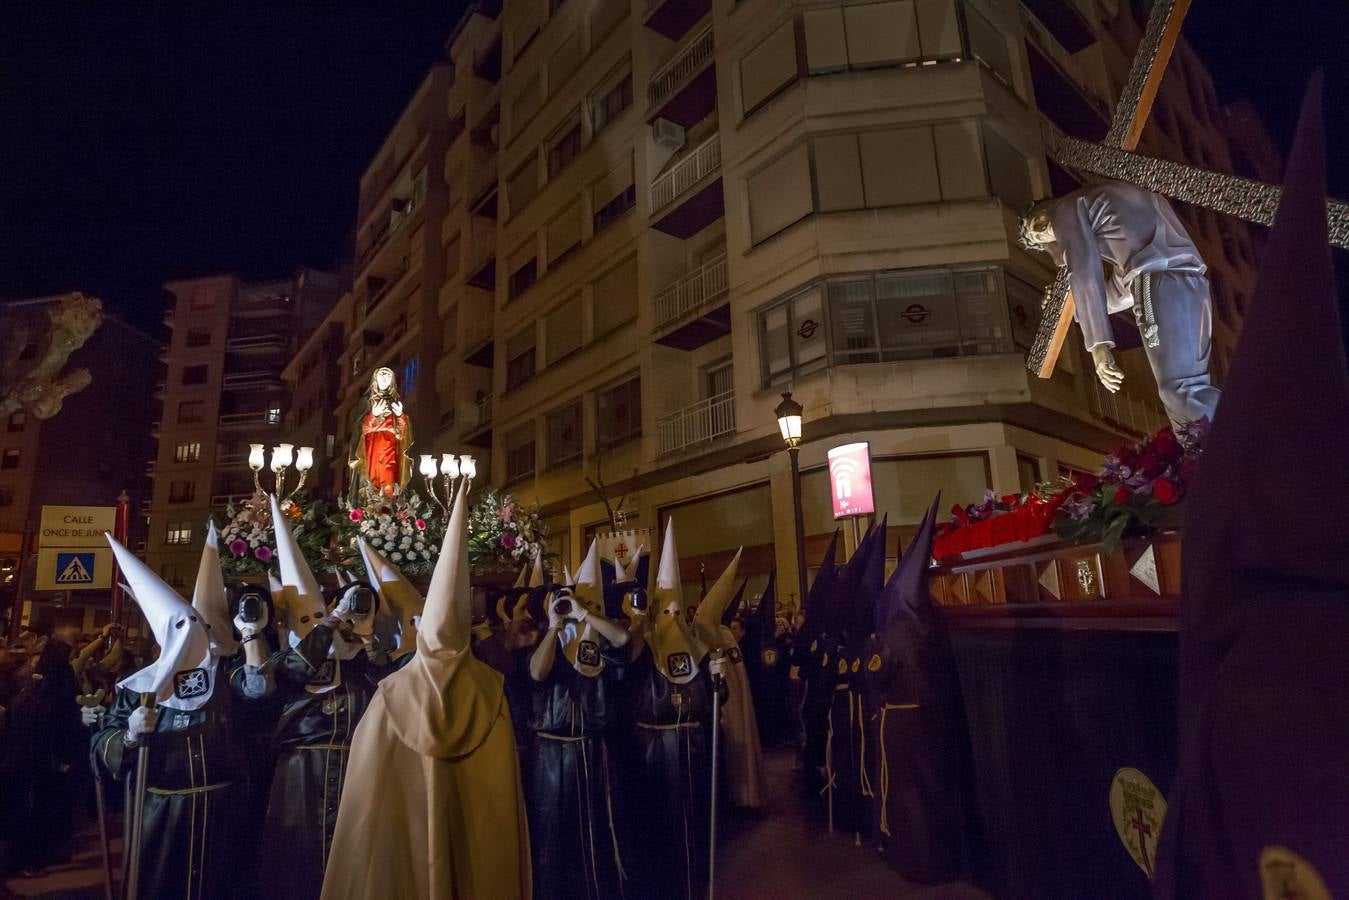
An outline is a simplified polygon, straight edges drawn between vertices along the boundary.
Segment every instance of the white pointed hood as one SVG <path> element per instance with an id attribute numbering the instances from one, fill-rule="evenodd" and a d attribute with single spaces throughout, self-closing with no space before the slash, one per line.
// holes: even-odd
<path id="1" fill-rule="evenodd" d="M 215 684 L 216 656 L 213 652 L 209 633 L 197 611 L 164 582 L 145 564 L 109 534 L 107 538 L 121 570 L 162 652 L 154 662 L 120 682 L 118 686 L 140 693 L 152 693 L 159 705 L 186 711 L 198 709 L 210 700 Z"/>
<path id="2" fill-rule="evenodd" d="M 193 593 L 192 605 L 209 629 L 209 637 L 218 654 L 227 657 L 234 655 L 241 646 L 234 636 L 220 560 L 218 533 L 212 520 L 208 527 Z"/>
<path id="3" fill-rule="evenodd" d="M 542 554 L 536 553 L 534 560 L 527 587 L 532 588 L 536 588 L 544 586 L 546 580 L 542 564 Z"/>
<path id="4" fill-rule="evenodd" d="M 467 647 L 470 638 L 471 604 L 468 556 L 466 494 L 467 484 L 457 493 L 441 549 L 429 586 L 418 633 L 418 647 L 433 653 L 457 652 Z"/>
<path id="5" fill-rule="evenodd" d="M 604 657 L 600 654 L 601 639 L 588 620 L 582 624 L 574 620 L 567 620 L 558 635 L 563 655 L 580 674 L 589 677 L 597 677 L 604 670 Z M 570 591 L 572 601 L 585 609 L 589 617 L 604 616 L 602 575 L 599 563 L 598 540 L 593 540 L 575 576 L 575 585 Z"/>
<path id="6" fill-rule="evenodd" d="M 358 548 L 365 566 L 368 580 L 380 595 L 382 605 L 396 615 L 399 621 L 399 635 L 397 656 L 402 656 L 415 650 L 415 618 L 422 614 L 425 602 L 419 591 L 407 580 L 397 568 L 362 538 L 358 538 Z"/>
<path id="7" fill-rule="evenodd" d="M 648 613 L 652 623 L 647 640 L 656 667 L 667 680 L 677 684 L 688 683 L 696 677 L 708 649 L 698 637 L 687 615 L 689 608 L 685 601 L 674 532 L 673 517 L 667 523 L 663 546 L 660 558 L 654 597 Z"/>
<path id="8" fill-rule="evenodd" d="M 273 594 L 273 603 L 283 607 L 287 614 L 287 626 L 291 633 L 292 645 L 305 636 L 327 615 L 321 588 L 304 558 L 275 496 L 271 494 L 270 500 L 279 567 L 280 594 Z"/>

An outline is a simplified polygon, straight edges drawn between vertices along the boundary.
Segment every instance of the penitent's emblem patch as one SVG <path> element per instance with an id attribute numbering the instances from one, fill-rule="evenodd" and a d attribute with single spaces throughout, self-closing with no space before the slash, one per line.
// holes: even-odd
<path id="1" fill-rule="evenodd" d="M 671 654 L 667 658 L 667 668 L 671 676 L 676 677 L 680 677 L 689 675 L 693 672 L 691 655 L 684 652 Z"/>
<path id="2" fill-rule="evenodd" d="M 867 665 L 868 671 L 874 673 L 880 671 L 882 665 L 882 661 L 879 654 L 873 654 L 870 658 Z"/>
<path id="3" fill-rule="evenodd" d="M 843 675 L 847 673 L 847 661 L 843 659 L 839 659 L 837 665 L 837 672 L 839 675 Z"/>
<path id="4" fill-rule="evenodd" d="M 583 640 L 579 642 L 577 650 L 577 662 L 582 665 L 591 666 L 595 666 L 599 664 L 600 660 L 597 643 L 589 640 Z"/>
<path id="5" fill-rule="evenodd" d="M 1118 770 L 1112 780 L 1109 793 L 1110 813 L 1123 847 L 1149 878 L 1153 877 L 1157 846 L 1167 807 L 1165 798 L 1148 777 L 1138 770 L 1126 767 Z"/>
<path id="6" fill-rule="evenodd" d="M 728 657 L 732 663 L 741 663 L 743 658 L 740 648 L 738 646 L 732 645 L 727 652 Z"/>
<path id="7" fill-rule="evenodd" d="M 761 656 L 762 663 L 766 666 L 775 666 L 778 661 L 778 651 L 774 648 L 762 649 Z"/>
<path id="8" fill-rule="evenodd" d="M 1286 848 L 1279 846 L 1267 846 L 1261 852 L 1259 864 L 1263 900 L 1330 900 L 1330 894 L 1323 880 L 1315 868 L 1304 859 Z"/>
<path id="9" fill-rule="evenodd" d="M 322 686 L 332 684 L 336 673 L 336 667 L 333 659 L 327 659 L 320 664 L 309 680 L 310 684 Z"/>
<path id="10" fill-rule="evenodd" d="M 205 695 L 209 692 L 209 679 L 207 671 L 201 667 L 177 672 L 174 676 L 174 696 L 180 699 L 189 699 Z"/>

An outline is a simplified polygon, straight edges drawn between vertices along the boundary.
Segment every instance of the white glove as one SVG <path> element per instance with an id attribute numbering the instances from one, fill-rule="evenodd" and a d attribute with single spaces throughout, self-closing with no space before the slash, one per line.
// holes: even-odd
<path id="1" fill-rule="evenodd" d="M 157 724 L 158 710 L 152 707 L 138 706 L 130 715 L 127 723 L 126 736 L 127 742 L 136 743 L 142 735 L 153 733 Z"/>
<path id="2" fill-rule="evenodd" d="M 563 626 L 563 617 L 558 614 L 555 609 L 557 598 L 551 598 L 548 603 L 547 608 L 547 614 L 548 626 L 550 630 L 560 630 Z"/>
<path id="3" fill-rule="evenodd" d="M 728 662 L 727 655 L 723 652 L 718 651 L 709 655 L 709 673 L 715 679 L 723 679 Z"/>
<path id="4" fill-rule="evenodd" d="M 232 621 L 235 627 L 239 632 L 242 637 L 249 637 L 255 635 L 263 629 L 268 623 L 269 617 L 268 607 L 264 602 L 261 606 L 261 615 L 258 621 L 254 622 L 244 622 L 238 614 Z"/>
<path id="5" fill-rule="evenodd" d="M 81 723 L 86 727 L 92 727 L 96 726 L 100 723 L 101 717 L 105 709 L 103 706 L 86 706 L 81 708 Z"/>

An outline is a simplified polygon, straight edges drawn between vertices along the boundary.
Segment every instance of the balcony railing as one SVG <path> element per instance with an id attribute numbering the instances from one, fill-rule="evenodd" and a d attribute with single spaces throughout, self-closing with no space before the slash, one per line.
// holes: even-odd
<path id="1" fill-rule="evenodd" d="M 1095 377 L 1087 376 L 1090 385 L 1088 392 L 1088 407 L 1095 416 L 1111 424 L 1140 436 L 1150 435 L 1155 433 L 1168 423 L 1166 418 L 1159 410 L 1140 401 L 1124 392 L 1112 393 L 1102 387 Z"/>
<path id="2" fill-rule="evenodd" d="M 224 427 L 253 426 L 280 426 L 280 414 L 273 414 L 265 410 L 251 412 L 223 414 L 219 417 L 219 426 Z"/>
<path id="3" fill-rule="evenodd" d="M 657 327 L 661 327 L 678 319 L 697 307 L 722 296 L 727 292 L 727 256 L 724 254 L 700 266 L 659 291 L 655 297 L 655 313 Z"/>
<path id="4" fill-rule="evenodd" d="M 720 437 L 734 433 L 736 429 L 734 399 L 734 391 L 729 391 L 692 404 L 657 421 L 658 451 L 661 455 L 675 453 L 695 445 L 712 441 Z"/>
<path id="5" fill-rule="evenodd" d="M 229 374 L 224 376 L 222 385 L 225 390 L 235 390 L 283 386 L 285 381 L 274 371 L 262 370 Z"/>
<path id="6" fill-rule="evenodd" d="M 648 84 L 648 99 L 651 105 L 658 105 L 668 97 L 706 62 L 714 53 L 713 31 L 710 22 L 702 31 L 695 36 L 668 62 L 653 74 Z"/>
<path id="7" fill-rule="evenodd" d="M 248 454 L 240 452 L 240 453 L 221 454 L 217 457 L 215 462 L 216 468 L 223 468 L 237 466 L 241 466 L 246 463 Z"/>
<path id="8" fill-rule="evenodd" d="M 227 351 L 238 352 L 261 350 L 284 349 L 286 343 L 285 336 L 278 334 L 267 334 L 232 338 L 227 341 L 226 347 Z"/>
<path id="9" fill-rule="evenodd" d="M 711 173 L 719 169 L 721 162 L 719 136 L 714 134 L 655 179 L 651 187 L 651 206 L 653 211 L 662 209 Z"/>
<path id="10" fill-rule="evenodd" d="M 476 422 L 476 427 L 484 427 L 490 424 L 493 418 L 493 395 L 489 394 L 476 402 L 475 406 Z"/>

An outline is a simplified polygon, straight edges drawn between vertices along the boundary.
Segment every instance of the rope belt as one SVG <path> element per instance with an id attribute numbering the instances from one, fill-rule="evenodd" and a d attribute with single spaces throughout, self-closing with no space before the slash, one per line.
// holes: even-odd
<path id="1" fill-rule="evenodd" d="M 701 727 L 702 722 L 696 722 L 690 721 L 671 724 L 636 723 L 638 728 L 649 730 L 676 730 Z"/>
<path id="2" fill-rule="evenodd" d="M 150 787 L 146 788 L 148 792 L 156 795 L 167 796 L 179 796 L 199 794 L 216 790 L 231 786 L 236 782 L 229 781 L 185 789 L 179 789 L 175 790 Z"/>
<path id="3" fill-rule="evenodd" d="M 587 740 L 587 736 L 569 736 L 557 735 L 545 732 L 539 731 L 534 733 L 539 737 L 543 739 L 567 743 L 575 743 Z"/>
<path id="4" fill-rule="evenodd" d="M 304 750 L 329 751 L 349 751 L 351 746 L 347 744 L 331 743 L 320 743 L 316 744 L 310 744 L 300 745 L 295 749 Z"/>
<path id="5" fill-rule="evenodd" d="M 885 722 L 887 714 L 893 710 L 912 710 L 918 708 L 918 704 L 884 704 L 881 709 L 881 715 L 879 728 L 881 793 L 880 802 L 880 817 L 879 828 L 883 835 L 891 836 L 888 820 L 889 766 L 888 754 L 886 748 L 886 737 Z"/>
<path id="6" fill-rule="evenodd" d="M 1160 346 L 1160 337 L 1153 307 L 1153 272 L 1144 272 L 1135 279 L 1140 287 L 1134 308 L 1135 315 L 1144 346 L 1150 349 L 1154 349 Z"/>

